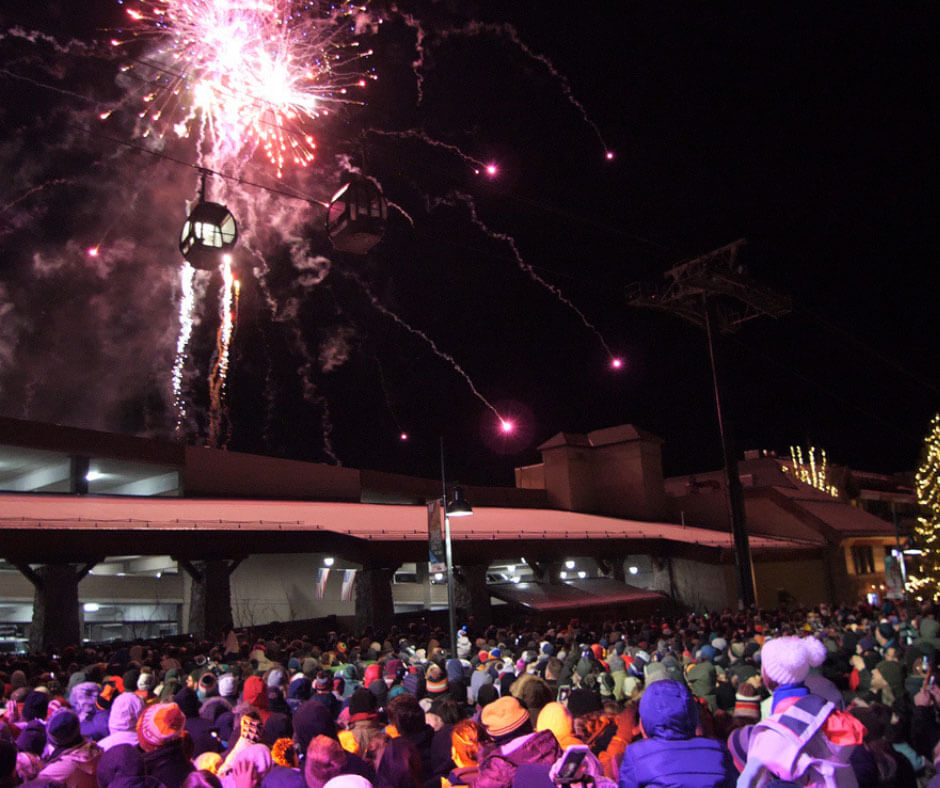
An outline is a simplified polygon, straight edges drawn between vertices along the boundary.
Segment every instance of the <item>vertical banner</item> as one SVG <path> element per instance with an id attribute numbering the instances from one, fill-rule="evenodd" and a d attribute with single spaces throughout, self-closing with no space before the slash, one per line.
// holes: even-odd
<path id="1" fill-rule="evenodd" d="M 352 601 L 354 598 L 354 583 L 357 570 L 353 569 L 347 569 L 344 572 L 340 597 L 341 601 Z"/>
<path id="2" fill-rule="evenodd" d="M 444 511 L 440 501 L 434 501 L 428 504 L 428 537 L 429 571 L 432 575 L 436 573 L 442 573 L 446 571 L 446 564 L 445 549 L 443 537 L 444 521 Z"/>
<path id="3" fill-rule="evenodd" d="M 330 568 L 319 568 L 318 573 L 315 591 L 315 599 L 324 599 L 327 584 L 330 572 Z"/>
<path id="4" fill-rule="evenodd" d="M 904 560 L 902 554 L 900 557 L 892 554 L 886 550 L 884 559 L 885 569 L 885 595 L 886 599 L 900 600 L 904 598 L 904 587 L 903 570 L 900 562 Z"/>

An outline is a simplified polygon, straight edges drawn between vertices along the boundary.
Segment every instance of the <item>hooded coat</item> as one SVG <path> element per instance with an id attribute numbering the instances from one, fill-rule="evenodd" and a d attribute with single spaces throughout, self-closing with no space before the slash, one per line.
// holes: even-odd
<path id="1" fill-rule="evenodd" d="M 737 776 L 730 754 L 720 742 L 695 735 L 699 720 L 697 707 L 687 687 L 675 680 L 665 679 L 653 683 L 646 689 L 640 701 L 639 714 L 646 738 L 632 743 L 625 750 L 619 776 L 619 788 L 734 788 Z"/>
<path id="2" fill-rule="evenodd" d="M 99 741 L 99 746 L 105 752 L 120 744 L 129 744 L 136 747 L 138 743 L 138 738 L 136 730 L 137 721 L 145 706 L 144 701 L 134 693 L 126 692 L 116 696 L 111 708 L 108 723 L 109 735 Z"/>
<path id="3" fill-rule="evenodd" d="M 68 748 L 56 750 L 46 761 L 45 765 L 36 777 L 35 784 L 43 785 L 53 782 L 71 788 L 97 788 L 96 777 L 97 766 L 102 753 L 101 749 L 93 742 L 83 740 L 78 744 Z"/>

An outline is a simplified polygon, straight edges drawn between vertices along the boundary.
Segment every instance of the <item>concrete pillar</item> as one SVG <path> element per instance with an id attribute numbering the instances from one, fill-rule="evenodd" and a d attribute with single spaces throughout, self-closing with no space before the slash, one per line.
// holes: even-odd
<path id="1" fill-rule="evenodd" d="M 484 628 L 490 624 L 492 617 L 491 613 L 490 596 L 487 586 L 486 579 L 488 564 L 461 565 L 458 569 L 455 579 L 455 605 L 458 617 L 458 626 L 469 623 L 472 618 L 475 625 L 473 629 Z"/>
<path id="2" fill-rule="evenodd" d="M 243 559 L 230 560 L 224 559 L 211 559 L 191 562 L 185 559 L 176 558 L 178 564 L 191 577 L 188 632 L 198 637 L 222 640 L 233 627 L 230 575 Z"/>
<path id="3" fill-rule="evenodd" d="M 355 622 L 356 632 L 360 634 L 369 629 L 375 632 L 386 632 L 394 622 L 394 603 L 392 593 L 392 580 L 397 567 L 365 567 L 356 573 L 354 584 L 355 602 Z"/>
<path id="4" fill-rule="evenodd" d="M 17 564 L 17 568 L 30 580 L 34 587 L 33 617 L 29 632 L 29 650 L 33 653 L 51 653 L 70 645 L 81 646 L 81 621 L 79 605 L 78 584 L 99 561 L 94 561 L 80 566 L 69 564 L 44 564 L 33 570 L 28 564 Z"/>
<path id="5" fill-rule="evenodd" d="M 624 567 L 624 558 L 620 556 L 609 558 L 597 558 L 598 566 L 607 578 L 623 583 L 626 582 Z"/>

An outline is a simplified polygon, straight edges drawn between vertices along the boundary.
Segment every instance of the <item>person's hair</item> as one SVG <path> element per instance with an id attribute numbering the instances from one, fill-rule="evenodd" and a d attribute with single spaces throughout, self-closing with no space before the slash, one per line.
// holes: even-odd
<path id="1" fill-rule="evenodd" d="M 479 724 L 470 719 L 463 719 L 454 726 L 451 733 L 452 748 L 455 761 L 460 761 L 463 766 L 477 762 L 479 753 L 482 728 Z"/>
<path id="2" fill-rule="evenodd" d="M 415 745 L 409 740 L 402 737 L 398 737 L 390 741 L 385 748 L 376 771 L 375 788 L 422 788 L 423 783 L 421 757 Z"/>
<path id="3" fill-rule="evenodd" d="M 424 729 L 425 721 L 425 713 L 414 696 L 403 692 L 388 702 L 387 711 L 389 722 L 403 735 L 407 735 L 417 733 Z"/>
<path id="4" fill-rule="evenodd" d="M 431 712 L 437 715 L 445 725 L 452 725 L 457 723 L 461 718 L 460 710 L 456 701 L 450 698 L 435 701 L 431 708 Z"/>
<path id="5" fill-rule="evenodd" d="M 181 788 L 222 788 L 222 784 L 220 780 L 216 775 L 209 771 L 203 770 L 198 770 L 190 773 L 183 782 Z"/>
<path id="6" fill-rule="evenodd" d="M 337 740 L 321 734 L 312 739 L 307 749 L 304 767 L 304 777 L 307 788 L 320 788 L 331 779 L 341 773 L 346 764 L 346 754 L 342 747 Z"/>

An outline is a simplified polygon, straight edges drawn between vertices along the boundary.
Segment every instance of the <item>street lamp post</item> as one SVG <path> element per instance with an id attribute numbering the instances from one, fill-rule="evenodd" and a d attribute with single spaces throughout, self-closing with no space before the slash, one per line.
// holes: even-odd
<path id="1" fill-rule="evenodd" d="M 454 495 L 452 500 L 448 503 L 444 456 L 444 441 L 441 435 L 440 442 L 440 456 L 442 487 L 442 508 L 444 516 L 444 529 L 445 555 L 447 579 L 447 594 L 450 658 L 456 658 L 456 618 L 452 542 L 450 524 L 450 517 L 468 516 L 473 514 L 472 508 L 463 497 L 459 487 L 454 489 Z"/>

